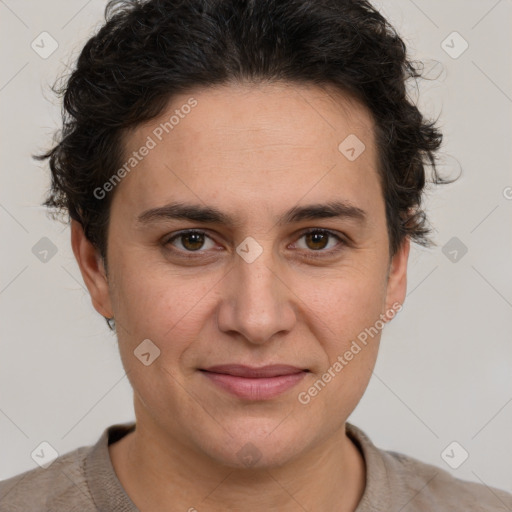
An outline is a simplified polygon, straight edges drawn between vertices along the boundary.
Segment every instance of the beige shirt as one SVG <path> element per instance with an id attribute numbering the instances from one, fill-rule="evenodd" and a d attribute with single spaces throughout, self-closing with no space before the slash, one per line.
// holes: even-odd
<path id="1" fill-rule="evenodd" d="M 486 485 L 457 479 L 444 470 L 399 453 L 381 450 L 374 445 L 364 432 L 350 423 L 346 423 L 347 434 L 359 448 L 365 460 L 366 468 L 366 487 L 361 500 L 355 512 L 454 512 L 484 512 L 512 511 L 512 494 Z M 109 426 L 95 445 L 77 449 L 61 456 L 45 469 L 39 467 L 0 482 L 0 512 L 138 512 L 116 476 L 109 456 L 108 445 L 118 440 L 135 428 L 134 422 Z M 191 503 L 191 509 L 206 510 L 200 503 Z"/>

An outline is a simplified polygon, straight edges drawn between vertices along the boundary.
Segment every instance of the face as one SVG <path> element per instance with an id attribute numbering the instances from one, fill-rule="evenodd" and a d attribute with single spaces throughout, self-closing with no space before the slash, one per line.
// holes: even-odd
<path id="1" fill-rule="evenodd" d="M 233 468 L 243 464 L 240 455 L 250 442 L 258 454 L 258 467 L 287 462 L 331 438 L 343 425 L 365 391 L 375 363 L 383 322 L 394 315 L 405 295 L 408 242 L 390 259 L 384 200 L 377 171 L 377 157 L 371 116 L 363 106 L 334 90 L 312 86 L 277 84 L 219 86 L 173 97 L 168 109 L 158 118 L 133 130 L 124 137 L 127 167 L 113 193 L 108 239 L 108 278 L 84 256 L 90 247 L 75 224 L 72 244 L 96 308 L 102 315 L 115 317 L 122 360 L 134 390 L 137 425 Z M 203 370 L 219 365 L 242 365 L 253 367 L 288 364 L 296 369 L 274 369 L 273 375 L 229 376 Z"/>

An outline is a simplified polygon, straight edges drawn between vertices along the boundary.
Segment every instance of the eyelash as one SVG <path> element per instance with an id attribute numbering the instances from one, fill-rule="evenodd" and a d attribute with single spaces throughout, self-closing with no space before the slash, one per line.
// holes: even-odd
<path id="1" fill-rule="evenodd" d="M 309 234 L 322 234 L 334 238 L 339 242 L 336 248 L 328 250 L 320 249 L 316 251 L 312 250 L 306 252 L 312 253 L 305 256 L 308 258 L 320 258 L 336 254 L 349 244 L 341 237 L 334 232 L 323 228 L 312 228 L 300 233 L 298 240 Z M 208 238 L 212 239 L 205 231 L 193 229 L 181 231 L 164 241 L 164 247 L 171 246 L 172 242 L 186 235 L 193 234 L 195 233 L 204 235 Z M 187 257 L 193 258 L 202 256 L 203 250 L 191 251 L 172 248 L 172 252 L 187 253 Z M 322 253 L 317 255 L 316 253 Z"/>

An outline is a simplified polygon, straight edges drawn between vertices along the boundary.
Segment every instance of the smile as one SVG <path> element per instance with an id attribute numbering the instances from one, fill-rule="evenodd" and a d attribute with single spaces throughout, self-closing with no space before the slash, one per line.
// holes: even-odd
<path id="1" fill-rule="evenodd" d="M 227 392 L 242 399 L 255 401 L 264 400 L 268 400 L 278 396 L 298 384 L 305 376 L 309 371 L 286 365 L 280 365 L 268 366 L 260 368 L 252 368 L 240 365 L 224 365 L 200 370 L 211 383 Z"/>

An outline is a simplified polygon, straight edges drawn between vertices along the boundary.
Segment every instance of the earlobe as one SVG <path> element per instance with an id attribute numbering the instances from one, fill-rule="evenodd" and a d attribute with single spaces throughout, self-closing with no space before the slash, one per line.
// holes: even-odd
<path id="1" fill-rule="evenodd" d="M 405 237 L 397 251 L 391 259 L 387 286 L 386 307 L 386 311 L 392 309 L 396 311 L 397 309 L 396 304 L 400 305 L 400 309 L 405 299 L 407 287 L 407 268 L 410 249 L 410 241 L 409 237 Z"/>
<path id="2" fill-rule="evenodd" d="M 113 317 L 108 280 L 103 260 L 97 248 L 86 237 L 82 226 L 77 220 L 71 219 L 71 242 L 72 248 L 85 284 L 90 294 L 92 303 L 97 312 L 103 316 L 108 318 Z"/>

